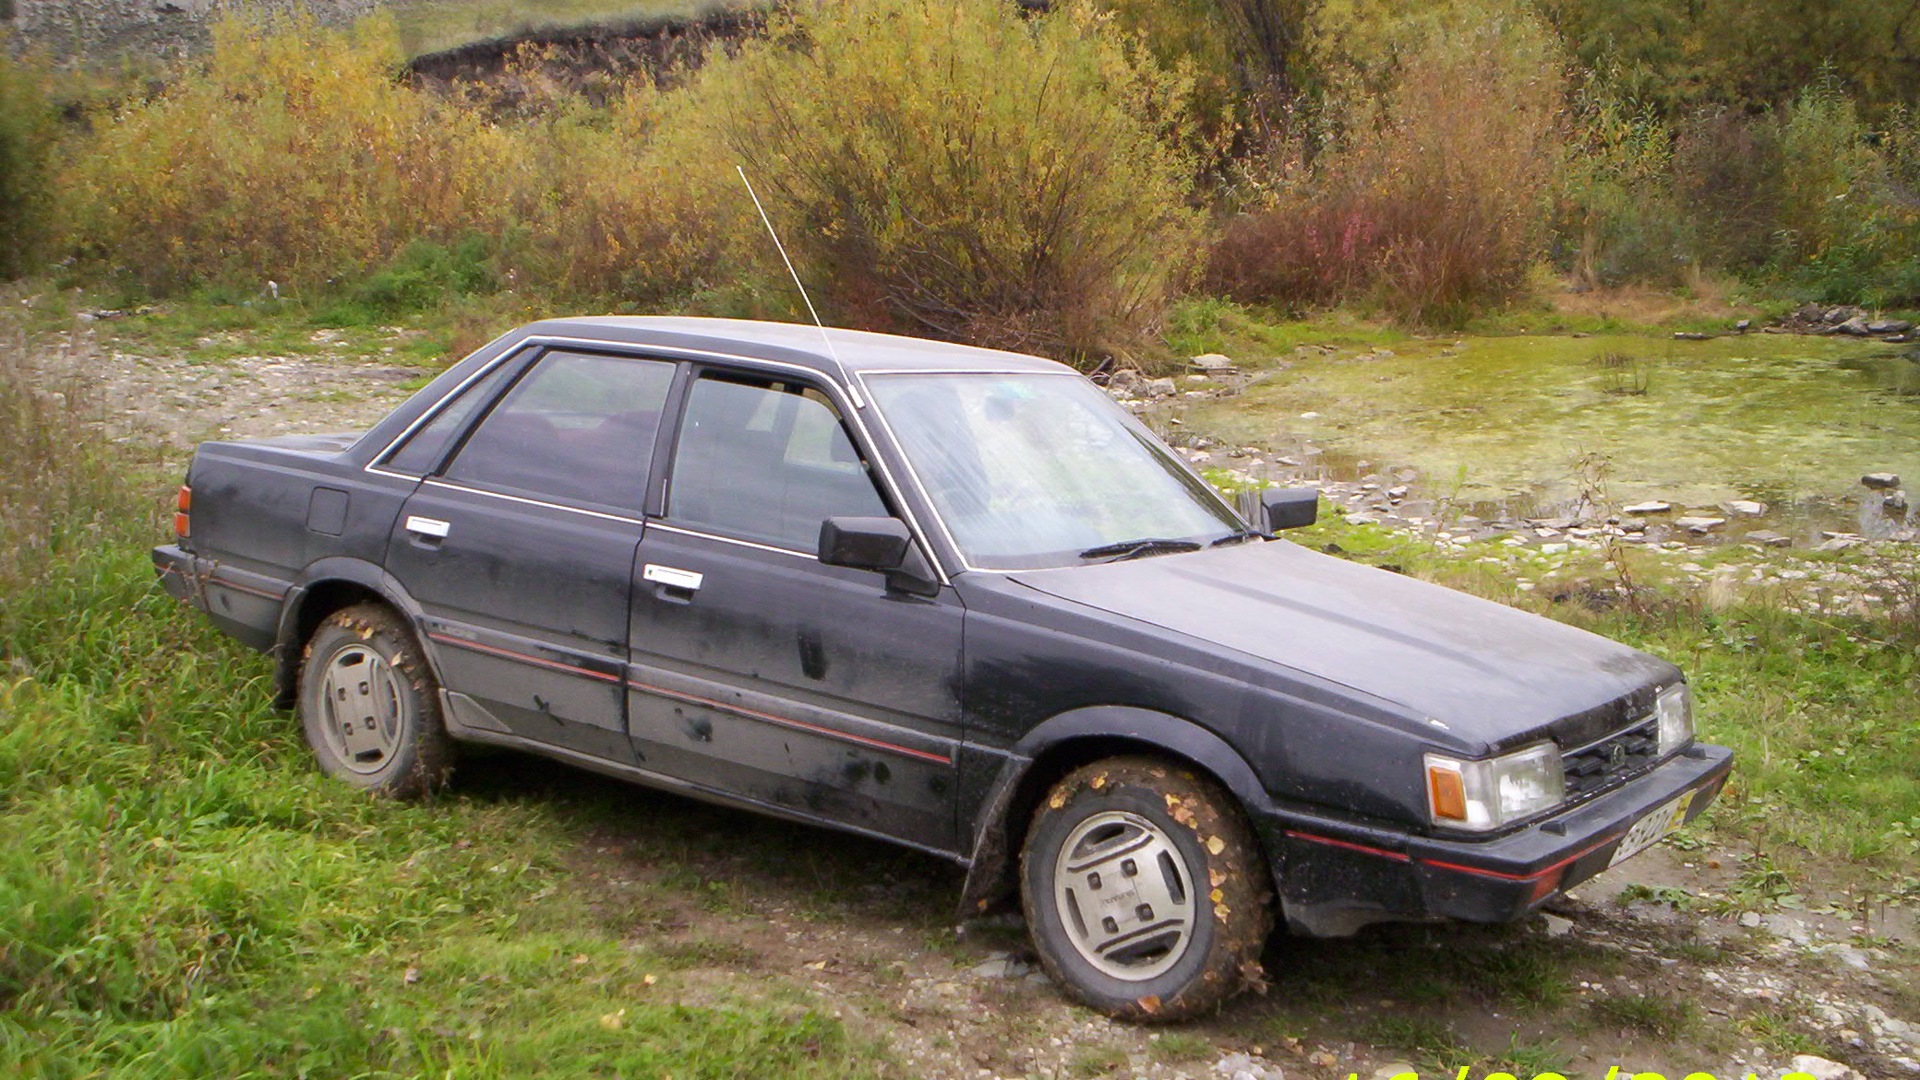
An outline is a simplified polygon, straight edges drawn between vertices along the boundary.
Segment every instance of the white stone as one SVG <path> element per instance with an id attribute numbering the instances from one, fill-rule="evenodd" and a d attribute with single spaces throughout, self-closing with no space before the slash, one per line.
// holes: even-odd
<path id="1" fill-rule="evenodd" d="M 1764 515 L 1767 509 L 1766 504 L 1749 500 L 1736 500 L 1726 504 L 1726 509 L 1734 515 L 1756 517 Z"/>
<path id="2" fill-rule="evenodd" d="M 1698 534 L 1708 532 L 1725 524 L 1725 518 L 1706 516 L 1689 516 L 1676 519 L 1674 523 L 1676 526 Z"/>
<path id="3" fill-rule="evenodd" d="M 1668 501 L 1652 500 L 1622 507 L 1622 513 L 1633 514 L 1663 513 L 1672 511 L 1673 507 Z"/>
<path id="4" fill-rule="evenodd" d="M 1816 1080 L 1863 1080 L 1860 1073 L 1844 1064 L 1812 1055 L 1796 1055 L 1792 1060 L 1792 1070 L 1810 1075 Z"/>

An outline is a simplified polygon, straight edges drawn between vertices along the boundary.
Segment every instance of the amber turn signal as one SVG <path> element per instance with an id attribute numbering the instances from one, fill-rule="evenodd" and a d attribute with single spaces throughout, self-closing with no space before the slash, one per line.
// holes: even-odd
<path id="1" fill-rule="evenodd" d="M 1463 777 L 1457 771 L 1430 765 L 1427 770 L 1431 809 L 1436 819 L 1465 821 L 1467 816 Z"/>
<path id="2" fill-rule="evenodd" d="M 191 487 L 186 485 L 181 485 L 176 500 L 176 511 L 173 524 L 177 538 L 186 539 L 190 533 Z"/>

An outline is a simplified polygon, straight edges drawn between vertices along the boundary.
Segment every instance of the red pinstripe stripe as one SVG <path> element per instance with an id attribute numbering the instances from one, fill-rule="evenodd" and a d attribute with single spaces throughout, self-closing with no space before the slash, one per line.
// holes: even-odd
<path id="1" fill-rule="evenodd" d="M 763 712 L 742 706 L 718 701 L 629 680 L 627 685 L 636 689 L 784 726 L 944 765 L 952 765 L 951 757 L 919 750 L 791 718 Z"/>
<path id="2" fill-rule="evenodd" d="M 444 634 L 429 632 L 428 637 L 433 640 L 450 645 L 569 673 L 582 675 L 599 680 L 617 684 L 623 681 L 619 676 L 512 651 Z"/>
<path id="3" fill-rule="evenodd" d="M 1410 857 L 1403 853 L 1298 831 L 1288 830 L 1285 835 L 1289 837 L 1386 858 L 1400 862 L 1410 862 Z"/>
<path id="4" fill-rule="evenodd" d="M 256 587 L 247 585 L 228 579 L 212 577 L 209 583 L 267 599 L 278 601 L 284 598 L 285 592 L 273 592 Z"/>

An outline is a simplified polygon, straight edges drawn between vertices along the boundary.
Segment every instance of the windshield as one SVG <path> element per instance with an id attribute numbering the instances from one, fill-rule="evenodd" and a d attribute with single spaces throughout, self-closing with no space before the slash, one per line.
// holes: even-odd
<path id="1" fill-rule="evenodd" d="M 1220 499 L 1143 426 L 1086 380 L 1066 374 L 889 374 L 870 377 L 868 388 L 967 563 L 985 569 L 1026 569 L 1180 550 L 1241 532 L 1245 527 Z"/>

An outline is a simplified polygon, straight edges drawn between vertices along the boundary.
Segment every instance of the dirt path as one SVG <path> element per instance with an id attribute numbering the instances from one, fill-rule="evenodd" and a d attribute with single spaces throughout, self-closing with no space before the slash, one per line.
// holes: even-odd
<path id="1" fill-rule="evenodd" d="M 610 783 L 563 767 L 511 757 L 476 763 L 455 788 L 471 798 L 534 784 L 579 831 L 568 887 L 584 891 L 611 932 L 673 958 L 662 988 L 688 1000 L 757 998 L 800 1002 L 840 1014 L 856 1037 L 886 1045 L 902 1076 L 940 1078 L 1117 1076 L 1206 1080 L 1383 1077 L 1417 1066 L 1423 1076 L 1512 1072 L 1604 1077 L 1611 1066 L 1673 1075 L 1780 1077 L 1802 1053 L 1848 1064 L 1865 1077 L 1920 1077 L 1920 990 L 1915 990 L 1916 934 L 1910 913 L 1828 904 L 1823 912 L 1751 907 L 1742 886 L 1753 870 L 1741 853 L 1663 846 L 1581 887 L 1546 914 L 1513 927 L 1379 927 L 1346 941 L 1275 940 L 1266 956 L 1270 991 L 1234 1002 L 1215 1018 L 1167 1029 L 1122 1025 L 1068 1004 L 1037 970 L 1015 916 L 955 923 L 959 871 L 913 853 Z M 39 385 L 96 411 L 115 438 L 160 442 L 178 460 L 197 439 L 362 429 L 404 398 L 425 372 L 377 359 L 317 354 L 201 360 L 115 348 L 112 332 L 82 323 L 32 352 Z"/>

